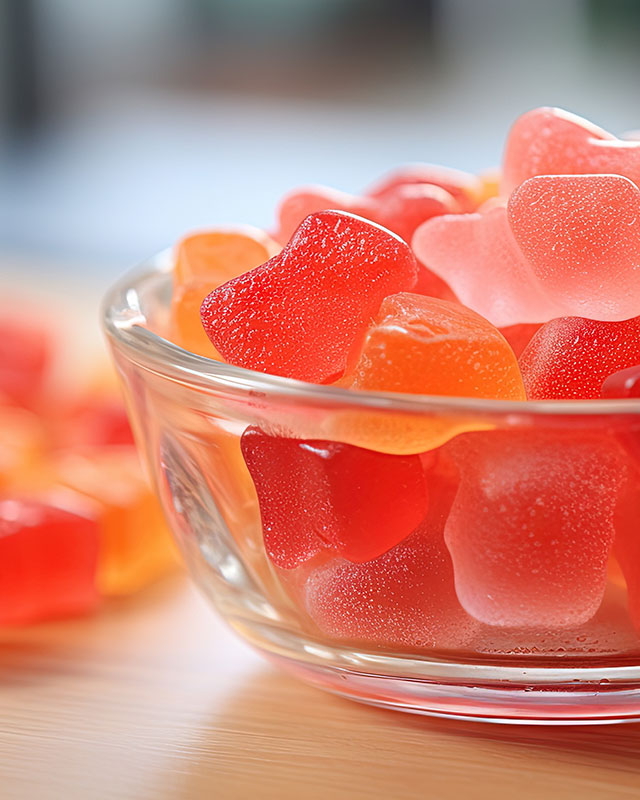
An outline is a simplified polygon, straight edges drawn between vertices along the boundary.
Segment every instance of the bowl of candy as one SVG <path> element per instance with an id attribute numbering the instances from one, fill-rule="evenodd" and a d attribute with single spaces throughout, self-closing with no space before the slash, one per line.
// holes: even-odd
<path id="1" fill-rule="evenodd" d="M 313 685 L 368 704 L 414 712 L 485 720 L 533 723 L 594 723 L 640 719 L 640 370 L 640 142 L 623 141 L 566 112 L 542 107 L 518 119 L 508 136 L 501 176 L 478 176 L 428 165 L 401 168 L 359 197 L 316 186 L 293 191 L 282 201 L 273 235 L 250 228 L 220 228 L 193 234 L 123 279 L 105 298 L 104 323 L 136 436 L 171 527 L 194 579 L 233 629 L 270 660 Z"/>

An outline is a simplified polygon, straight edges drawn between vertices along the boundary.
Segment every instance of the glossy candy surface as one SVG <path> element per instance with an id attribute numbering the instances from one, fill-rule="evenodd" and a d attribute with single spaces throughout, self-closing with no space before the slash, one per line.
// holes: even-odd
<path id="1" fill-rule="evenodd" d="M 604 381 L 601 388 L 601 396 L 606 399 L 623 398 L 640 398 L 640 365 L 632 366 L 609 375 Z"/>
<path id="2" fill-rule="evenodd" d="M 306 217 L 282 252 L 262 265 L 224 284 L 210 294 L 203 303 L 201 314 L 203 324 L 213 344 L 229 363 L 272 374 L 320 383 L 337 379 L 344 373 L 353 347 L 364 334 L 369 321 L 375 314 L 386 295 L 413 288 L 417 278 L 417 264 L 409 248 L 401 239 L 381 228 L 355 216 L 327 211 Z"/>
<path id="3" fill-rule="evenodd" d="M 87 612 L 97 605 L 99 598 L 96 586 L 96 574 L 99 546 L 99 532 L 97 523 L 78 510 L 73 511 L 48 503 L 17 497 L 0 497 L 0 625 L 22 624 Z"/>
<path id="4" fill-rule="evenodd" d="M 581 432 L 541 431 L 467 433 L 448 445 L 462 473 L 461 483 L 446 524 L 445 538 L 453 560 L 457 595 L 465 609 L 479 621 L 496 626 L 564 627 L 583 624 L 597 612 L 607 581 L 607 562 L 614 539 L 614 515 L 618 496 L 627 479 L 625 453 L 615 440 Z"/>
<path id="5" fill-rule="evenodd" d="M 336 551 L 350 562 L 368 561 L 384 553 L 410 534 L 424 519 L 428 506 L 428 492 L 419 456 L 390 456 L 336 442 L 291 439 L 270 436 L 255 428 L 248 428 L 242 436 L 242 452 L 255 486 L 259 501 L 265 547 L 269 557 L 276 566 L 286 569 L 295 568 L 324 549 Z"/>
<path id="6" fill-rule="evenodd" d="M 603 322 L 580 317 L 566 317 L 549 321 L 535 334 L 520 358 L 520 365 L 528 399 L 595 399 L 600 397 L 604 381 L 615 372 L 640 363 L 640 317 L 618 322 Z"/>
<path id="7" fill-rule="evenodd" d="M 500 332 L 485 319 L 469 309 L 443 300 L 406 293 L 400 293 L 386 298 L 368 332 L 358 361 L 353 372 L 352 386 L 359 389 L 426 394 L 513 399 L 526 399 L 515 356 Z"/>

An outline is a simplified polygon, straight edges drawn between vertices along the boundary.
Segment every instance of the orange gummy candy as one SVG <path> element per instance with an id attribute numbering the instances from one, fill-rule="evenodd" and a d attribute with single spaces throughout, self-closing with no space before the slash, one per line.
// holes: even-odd
<path id="1" fill-rule="evenodd" d="M 370 328 L 353 375 L 352 387 L 368 390 L 454 396 L 524 400 L 526 396 L 515 356 L 498 329 L 477 313 L 461 305 L 434 298 L 406 293 L 401 293 L 385 298 L 375 321 Z"/>
<path id="2" fill-rule="evenodd" d="M 352 388 L 378 391 L 513 400 L 526 400 L 525 391 L 515 355 L 502 335 L 490 322 L 466 307 L 440 299 L 400 292 L 385 299 L 373 324 L 369 329 L 357 363 L 350 375 Z M 491 428 L 492 423 L 464 415 L 384 414 L 373 411 L 342 411 L 334 420 L 332 438 L 389 453 L 405 454 L 419 452 L 436 447 L 461 432 Z"/>
<path id="3" fill-rule="evenodd" d="M 43 455 L 46 442 L 46 435 L 42 423 L 36 415 L 26 409 L 5 405 L 0 400 L 0 489 L 4 488 L 30 472 L 40 461 Z"/>
<path id="4" fill-rule="evenodd" d="M 200 320 L 200 307 L 204 299 L 213 289 L 231 279 L 265 262 L 280 250 L 280 246 L 261 230 L 248 227 L 223 229 L 193 234 L 184 238 L 177 247 L 174 271 L 174 287 L 171 314 L 171 338 L 178 344 L 189 351 L 218 360 L 223 360 L 206 335 Z"/>
<path id="5" fill-rule="evenodd" d="M 176 563 L 176 551 L 157 499 L 146 481 L 135 448 L 128 446 L 108 446 L 85 449 L 81 452 L 68 452 L 61 455 L 53 466 L 58 483 L 88 498 L 96 504 L 101 531 L 101 539 L 97 583 L 99 591 L 106 595 L 121 595 L 136 591 L 169 571 Z"/>

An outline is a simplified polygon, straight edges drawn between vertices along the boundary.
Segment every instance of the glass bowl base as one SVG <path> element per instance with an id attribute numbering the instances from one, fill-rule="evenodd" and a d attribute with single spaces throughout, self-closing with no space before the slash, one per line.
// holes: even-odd
<path id="1" fill-rule="evenodd" d="M 275 625 L 233 615 L 226 620 L 239 635 L 275 666 L 317 688 L 369 705 L 417 714 L 506 724 L 551 725 L 606 724 L 640 721 L 640 670 L 635 664 L 614 666 L 604 664 L 588 666 L 539 664 L 534 661 L 511 666 L 404 655 L 327 643 Z"/>
<path id="2" fill-rule="evenodd" d="M 510 724 L 545 725 L 569 725 L 610 724 L 640 721 L 640 684 L 627 685 L 604 690 L 602 686 L 583 685 L 574 688 L 563 685 L 539 687 L 509 685 L 507 689 L 498 682 L 494 685 L 471 686 L 446 684 L 420 679 L 368 674 L 298 662 L 288 658 L 264 652 L 265 656 L 280 668 L 311 685 L 337 695 L 369 705 L 409 713 L 465 720 Z"/>

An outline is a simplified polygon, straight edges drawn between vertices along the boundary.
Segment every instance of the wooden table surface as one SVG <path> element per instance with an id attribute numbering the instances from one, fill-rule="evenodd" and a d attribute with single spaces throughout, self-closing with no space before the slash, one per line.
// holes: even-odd
<path id="1" fill-rule="evenodd" d="M 2 633 L 0 656 L 0 799 L 5 800 L 130 800 L 200 798 L 273 798 L 374 799 L 525 798 L 640 798 L 640 724 L 568 728 L 503 726 L 419 717 L 374 709 L 326 695 L 275 671 L 229 632 L 185 579 L 177 576 L 132 599 L 111 604 L 97 617 Z"/>

